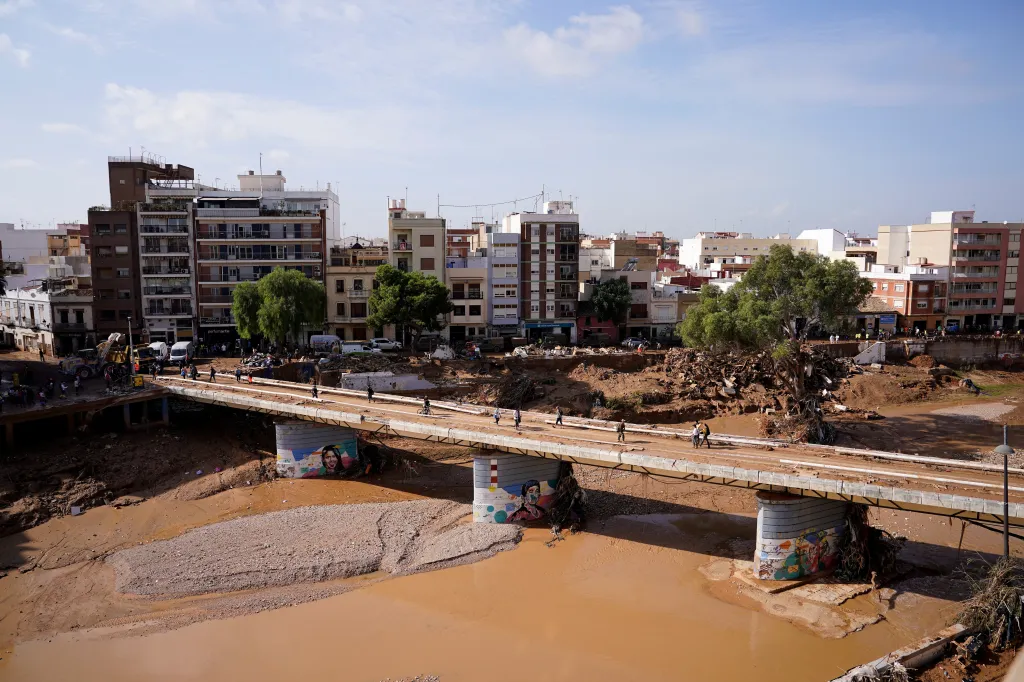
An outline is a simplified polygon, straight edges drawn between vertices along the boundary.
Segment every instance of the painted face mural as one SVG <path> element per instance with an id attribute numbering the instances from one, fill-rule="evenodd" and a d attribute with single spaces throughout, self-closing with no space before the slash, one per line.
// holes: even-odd
<path id="1" fill-rule="evenodd" d="M 522 498 L 520 507 L 508 515 L 506 522 L 525 521 L 532 521 L 541 518 L 545 513 L 543 508 L 538 505 L 541 495 L 541 487 L 539 481 L 535 480 L 529 480 L 524 483 L 521 490 Z"/>
<path id="2" fill-rule="evenodd" d="M 322 448 L 322 461 L 324 469 L 324 475 L 333 475 L 339 472 L 341 464 L 341 457 L 336 446 L 329 445 Z"/>

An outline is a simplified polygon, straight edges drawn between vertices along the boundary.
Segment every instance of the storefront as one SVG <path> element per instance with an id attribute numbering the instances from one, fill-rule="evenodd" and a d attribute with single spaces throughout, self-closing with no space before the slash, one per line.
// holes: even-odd
<path id="1" fill-rule="evenodd" d="M 536 341 L 541 340 L 548 335 L 558 334 L 566 336 L 569 342 L 573 343 L 576 341 L 575 336 L 575 324 L 572 322 L 553 322 L 529 323 L 525 323 L 526 336 L 531 341 Z"/>

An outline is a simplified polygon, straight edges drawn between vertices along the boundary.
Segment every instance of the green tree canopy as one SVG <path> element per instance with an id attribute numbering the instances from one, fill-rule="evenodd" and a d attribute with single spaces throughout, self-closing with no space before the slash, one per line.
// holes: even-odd
<path id="1" fill-rule="evenodd" d="M 445 316 L 453 310 L 448 289 L 435 276 L 426 276 L 420 272 L 405 272 L 387 264 L 378 267 L 374 276 L 377 284 L 369 299 L 369 314 L 366 325 L 378 329 L 390 324 L 400 330 L 409 329 L 418 338 L 422 333 L 439 331 L 445 327 Z"/>
<path id="2" fill-rule="evenodd" d="M 794 253 L 788 245 L 773 245 L 768 255 L 758 257 L 751 268 L 735 286 L 723 293 L 716 287 L 707 284 L 701 290 L 699 302 L 688 310 L 686 318 L 678 326 L 678 332 L 688 345 L 702 347 L 730 345 L 742 347 L 770 348 L 785 340 L 800 340 L 813 330 L 839 331 L 845 317 L 853 313 L 872 291 L 871 283 L 860 277 L 853 263 L 843 260 L 833 261 L 823 256 L 807 252 Z"/>
<path id="3" fill-rule="evenodd" d="M 232 309 L 239 335 L 248 339 L 258 334 L 282 344 L 289 337 L 298 338 L 304 326 L 320 327 L 324 319 L 325 292 L 322 284 L 307 277 L 300 271 L 277 268 L 256 282 L 240 282 L 233 291 Z"/>
<path id="4" fill-rule="evenodd" d="M 590 303 L 599 321 L 610 321 L 617 325 L 624 323 L 632 302 L 632 297 L 629 282 L 623 279 L 615 278 L 594 285 Z"/>

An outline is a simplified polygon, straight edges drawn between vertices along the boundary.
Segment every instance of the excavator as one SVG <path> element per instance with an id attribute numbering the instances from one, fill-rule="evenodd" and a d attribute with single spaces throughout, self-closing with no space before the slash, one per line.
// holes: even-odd
<path id="1" fill-rule="evenodd" d="M 65 375 L 78 377 L 85 379 L 96 376 L 103 376 L 109 367 L 115 382 L 127 378 L 129 369 L 126 363 L 128 352 L 125 336 L 119 333 L 113 333 L 104 341 L 98 344 L 96 348 L 81 350 L 75 355 L 64 358 L 60 361 L 60 371 Z M 144 373 L 155 360 L 154 352 L 147 346 L 135 346 L 132 354 L 137 373 Z"/>

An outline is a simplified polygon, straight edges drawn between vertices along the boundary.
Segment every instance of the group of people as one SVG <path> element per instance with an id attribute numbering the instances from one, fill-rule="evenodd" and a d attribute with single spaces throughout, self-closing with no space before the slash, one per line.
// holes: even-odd
<path id="1" fill-rule="evenodd" d="M 28 407 L 37 404 L 45 407 L 48 401 L 57 399 L 66 399 L 69 387 L 66 381 L 62 380 L 59 384 L 51 377 L 46 384 L 38 388 L 21 382 L 16 372 L 13 376 L 13 386 L 0 394 L 0 413 L 2 413 L 4 405 L 8 403 L 24 407 Z M 81 391 L 81 379 L 76 376 L 73 381 L 73 385 L 76 397 Z"/>
<path id="2" fill-rule="evenodd" d="M 691 434 L 691 439 L 694 447 L 698 448 L 704 445 L 710 449 L 709 436 L 712 434 L 710 428 L 706 422 L 695 422 Z"/>

